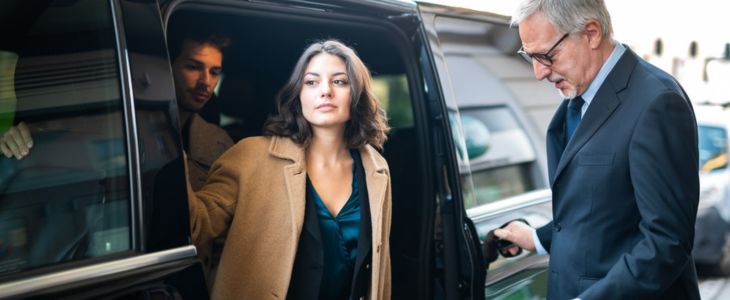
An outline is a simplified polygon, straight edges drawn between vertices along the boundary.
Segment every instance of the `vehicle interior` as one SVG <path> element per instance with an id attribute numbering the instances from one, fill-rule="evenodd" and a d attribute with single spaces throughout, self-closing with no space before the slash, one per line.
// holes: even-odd
<path id="1" fill-rule="evenodd" d="M 223 76 L 216 99 L 211 100 L 201 114 L 211 122 L 220 124 L 235 141 L 250 136 L 261 135 L 264 122 L 275 110 L 274 100 L 277 92 L 290 75 L 296 61 L 307 45 L 315 41 L 330 38 L 335 38 L 354 48 L 371 71 L 375 92 L 387 111 L 391 128 L 383 153 L 389 164 L 392 183 L 392 212 L 391 253 L 393 276 L 393 298 L 406 294 L 415 283 L 421 252 L 428 251 L 427 226 L 420 225 L 428 221 L 424 210 L 430 209 L 428 190 L 424 189 L 427 171 L 423 162 L 424 156 L 414 115 L 414 102 L 411 97 L 416 77 L 408 74 L 416 65 L 412 58 L 405 56 L 399 40 L 404 38 L 390 28 L 360 20 L 349 20 L 332 14 L 322 17 L 321 13 L 315 13 L 311 16 L 268 12 L 205 9 L 191 7 L 178 9 L 172 12 L 167 23 L 168 43 L 179 40 L 188 24 L 207 26 L 208 30 L 230 36 L 233 40 L 230 46 L 224 50 Z"/>

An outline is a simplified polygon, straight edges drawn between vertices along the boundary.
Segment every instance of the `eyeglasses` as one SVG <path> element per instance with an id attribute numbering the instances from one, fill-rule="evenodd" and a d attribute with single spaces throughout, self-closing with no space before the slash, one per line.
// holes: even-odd
<path id="1" fill-rule="evenodd" d="M 528 53 L 522 48 L 516 52 L 529 63 L 532 63 L 533 58 L 540 63 L 548 67 L 552 66 L 553 62 L 551 53 L 564 39 L 570 35 L 570 33 L 565 33 L 546 53 Z"/>

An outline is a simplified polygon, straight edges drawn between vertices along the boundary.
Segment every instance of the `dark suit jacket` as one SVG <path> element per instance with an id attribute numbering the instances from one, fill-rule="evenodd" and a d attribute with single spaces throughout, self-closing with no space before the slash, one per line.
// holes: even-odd
<path id="1" fill-rule="evenodd" d="M 697 128 L 692 107 L 685 92 L 671 76 L 644 61 L 627 48 L 596 94 L 569 144 L 563 147 L 566 100 L 559 106 L 548 129 L 547 142 L 549 178 L 552 186 L 554 220 L 537 230 L 540 242 L 550 254 L 548 298 L 565 300 L 578 297 L 584 300 L 595 299 L 699 299 L 695 267 L 691 255 L 699 193 Z"/>

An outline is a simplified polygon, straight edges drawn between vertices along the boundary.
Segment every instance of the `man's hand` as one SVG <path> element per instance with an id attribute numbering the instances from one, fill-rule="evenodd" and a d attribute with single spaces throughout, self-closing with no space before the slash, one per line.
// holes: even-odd
<path id="1" fill-rule="evenodd" d="M 33 147 L 33 140 L 30 134 L 30 131 L 24 122 L 20 122 L 17 126 L 12 127 L 0 136 L 0 150 L 7 158 L 14 157 L 19 161 L 29 154 L 30 149 Z"/>
<path id="2" fill-rule="evenodd" d="M 495 229 L 494 234 L 501 239 L 507 240 L 526 250 L 533 251 L 535 250 L 535 245 L 533 239 L 533 233 L 534 229 L 528 225 L 523 222 L 519 221 L 510 222 L 505 228 L 499 229 Z"/>

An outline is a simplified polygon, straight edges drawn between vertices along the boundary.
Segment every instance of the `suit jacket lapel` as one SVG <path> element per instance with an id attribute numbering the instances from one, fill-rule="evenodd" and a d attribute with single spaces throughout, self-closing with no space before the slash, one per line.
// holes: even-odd
<path id="1" fill-rule="evenodd" d="M 581 148 L 607 120 L 617 108 L 620 104 L 618 93 L 626 88 L 627 84 L 635 65 L 638 61 L 635 54 L 626 46 L 626 51 L 621 57 L 599 89 L 583 117 L 572 138 L 566 146 L 555 171 L 552 183 L 554 183 L 561 172 L 573 158 Z"/>
<path id="2" fill-rule="evenodd" d="M 602 125 L 619 105 L 619 101 L 614 92 L 610 89 L 605 88 L 605 84 L 599 90 L 582 119 L 572 138 L 568 143 L 559 161 L 555 174 L 555 179 L 572 159 L 578 151 Z"/>
<path id="3" fill-rule="evenodd" d="M 564 150 L 564 129 L 565 117 L 568 101 L 562 101 L 554 115 L 548 127 L 547 136 L 547 154 L 549 179 L 552 186 L 555 178 L 555 171 L 561 156 Z"/>

